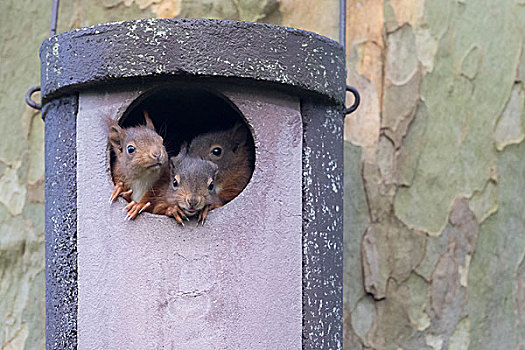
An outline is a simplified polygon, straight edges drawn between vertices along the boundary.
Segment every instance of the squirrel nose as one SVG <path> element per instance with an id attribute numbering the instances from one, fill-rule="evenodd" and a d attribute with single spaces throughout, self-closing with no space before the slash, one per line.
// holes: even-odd
<path id="1" fill-rule="evenodd" d="M 159 160 L 161 156 L 161 152 L 160 150 L 156 150 L 151 152 L 151 157 L 157 160 Z"/>
<path id="2" fill-rule="evenodd" d="M 191 197 L 187 199 L 188 205 L 193 208 L 194 207 L 196 207 L 199 202 L 199 201 L 198 197 L 192 196 Z"/>

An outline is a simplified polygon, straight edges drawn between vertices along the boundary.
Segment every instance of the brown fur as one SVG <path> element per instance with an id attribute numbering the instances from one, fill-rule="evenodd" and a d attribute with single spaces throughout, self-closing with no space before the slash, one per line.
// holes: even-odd
<path id="1" fill-rule="evenodd" d="M 220 131 L 214 131 L 196 136 L 191 142 L 189 147 L 188 154 L 192 157 L 199 157 L 213 162 L 218 165 L 218 172 L 216 182 L 217 190 L 222 206 L 234 198 L 245 188 L 249 181 L 253 172 L 253 157 L 254 151 L 252 145 L 249 141 L 248 135 L 249 131 L 245 125 L 239 122 L 234 125 L 231 129 Z M 220 157 L 215 156 L 212 151 L 217 146 L 221 147 L 222 153 Z"/>
<path id="2" fill-rule="evenodd" d="M 218 168 L 216 164 L 202 159 L 189 157 L 186 152 L 186 147 L 184 144 L 178 156 L 170 158 L 170 176 L 169 181 L 165 183 L 163 189 L 159 191 L 161 197 L 155 199 L 155 207 L 152 213 L 174 216 L 177 221 L 181 222 L 180 218 L 184 216 L 189 217 L 199 215 L 199 221 L 203 222 L 206 217 L 208 211 L 218 206 L 220 202 L 215 188 L 209 189 L 210 183 L 215 181 Z M 177 186 L 173 185 L 176 178 Z"/>
<path id="3" fill-rule="evenodd" d="M 114 200 L 120 193 L 132 190 L 130 197 L 131 200 L 142 205 L 141 210 L 152 210 L 145 205 L 155 194 L 156 188 L 169 177 L 168 155 L 164 146 L 162 137 L 156 133 L 153 124 L 146 111 L 144 111 L 146 125 L 124 128 L 120 127 L 117 122 L 107 117 L 106 123 L 108 128 L 108 142 L 115 157 L 112 167 L 112 178 L 115 184 L 115 189 L 111 199 Z M 127 148 L 131 146 L 135 148 L 131 154 Z"/>

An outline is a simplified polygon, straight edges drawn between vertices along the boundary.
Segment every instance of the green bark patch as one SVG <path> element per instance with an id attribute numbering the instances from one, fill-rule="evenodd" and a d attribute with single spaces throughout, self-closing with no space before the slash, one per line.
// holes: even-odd
<path id="1" fill-rule="evenodd" d="M 468 308 L 471 327 L 470 349 L 482 350 L 503 349 L 517 349 L 524 345 L 523 338 L 524 331 L 523 314 L 524 309 L 523 302 L 524 289 L 523 272 L 523 260 L 525 252 L 525 223 L 523 219 L 525 211 L 525 163 L 523 159 L 525 152 L 525 142 L 518 145 L 507 146 L 498 159 L 497 165 L 499 170 L 498 183 L 498 211 L 489 217 L 480 227 L 480 235 L 476 250 L 472 258 L 468 280 L 468 293 L 469 301 Z"/>
<path id="2" fill-rule="evenodd" d="M 493 180 L 489 180 L 486 185 L 484 189 L 480 192 L 476 192 L 471 198 L 469 202 L 469 206 L 475 214 L 478 222 L 481 223 L 485 220 L 492 214 L 496 212 L 498 207 L 497 198 L 498 194 L 497 187 L 497 183 Z"/>
<path id="3" fill-rule="evenodd" d="M 431 33 L 443 33 L 435 59 L 434 70 L 423 77 L 421 95 L 428 112 L 427 125 L 414 179 L 410 187 L 398 188 L 394 204 L 396 213 L 402 221 L 411 227 L 434 234 L 439 234 L 445 226 L 447 217 L 455 198 L 462 196 L 470 197 L 476 191 L 482 190 L 490 175 L 490 167 L 496 157 L 492 142 L 494 126 L 509 99 L 520 60 L 523 39 L 516 17 L 517 6 L 513 1 L 497 2 L 490 0 L 482 0 L 459 5 L 454 1 L 446 1 L 447 6 L 438 6 L 442 1 L 426 2 L 426 15 L 430 20 Z M 400 36 L 398 40 L 412 40 L 407 36 Z M 453 6 L 450 16 L 446 13 L 449 6 Z"/>
<path id="4" fill-rule="evenodd" d="M 346 142 L 344 144 L 344 191 L 345 195 L 344 208 L 344 235 L 343 239 L 344 243 L 343 258 L 344 266 L 344 275 L 343 279 L 344 287 L 343 291 L 344 297 L 344 302 L 350 310 L 354 308 L 357 302 L 364 294 L 364 290 L 362 284 L 361 256 L 360 247 L 362 236 L 366 229 L 369 223 L 366 201 L 361 178 L 361 148 Z"/>
<path id="5" fill-rule="evenodd" d="M 508 102 L 501 116 L 497 121 L 494 132 L 494 143 L 498 151 L 503 150 L 505 146 L 512 144 L 519 143 L 525 138 L 525 114 L 524 110 L 525 100 L 525 92 L 523 89 L 523 85 L 521 82 L 514 85 Z"/>
<path id="6" fill-rule="evenodd" d="M 367 292 L 371 294 L 377 299 L 383 299 L 386 295 L 386 290 L 389 279 L 393 279 L 400 283 L 409 278 L 411 272 L 418 266 L 422 259 L 424 254 L 426 242 L 426 237 L 422 233 L 411 230 L 398 220 L 394 218 L 390 220 L 385 220 L 379 223 L 373 223 L 368 229 L 363 239 L 361 247 L 363 263 L 364 285 Z"/>

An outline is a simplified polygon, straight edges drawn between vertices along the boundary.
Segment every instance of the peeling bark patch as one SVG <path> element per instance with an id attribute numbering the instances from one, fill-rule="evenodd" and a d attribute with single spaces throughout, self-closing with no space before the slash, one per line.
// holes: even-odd
<path id="1" fill-rule="evenodd" d="M 380 267 L 384 269 L 386 264 L 379 265 L 383 260 L 379 260 L 379 256 L 377 248 L 377 242 L 375 231 L 373 227 L 370 226 L 363 238 L 362 250 L 364 277 L 364 285 L 367 292 L 374 295 L 375 299 L 381 299 L 385 297 L 386 282 L 380 283 L 379 279 L 380 273 Z M 382 273 L 383 277 L 386 273 Z"/>
<path id="2" fill-rule="evenodd" d="M 410 186 L 412 183 L 417 170 L 421 149 L 424 147 L 425 139 L 424 135 L 426 130 L 428 114 L 425 104 L 420 102 L 416 110 L 415 115 L 408 127 L 408 131 L 403 138 L 402 144 L 396 152 L 394 161 L 395 161 L 394 169 L 396 182 L 400 185 Z"/>
<path id="3" fill-rule="evenodd" d="M 367 332 L 369 331 L 375 317 L 375 304 L 369 297 L 365 297 L 359 301 L 356 306 L 352 313 L 352 321 L 353 327 L 358 337 L 362 338 L 366 337 Z"/>
<path id="4" fill-rule="evenodd" d="M 408 304 L 410 300 L 409 290 L 407 286 L 399 285 L 392 280 L 388 284 L 386 299 L 376 302 L 377 314 L 378 314 L 375 322 L 367 337 L 365 345 L 373 349 L 397 349 L 399 348 L 427 350 L 423 334 L 413 329 L 410 323 L 410 319 L 408 313 Z"/>
<path id="5" fill-rule="evenodd" d="M 387 42 L 388 50 L 388 54 L 386 58 L 386 78 L 394 84 L 398 85 L 402 85 L 408 82 L 411 77 L 415 74 L 418 68 L 418 60 L 414 52 L 416 52 L 415 37 L 410 25 L 404 25 L 392 33 L 389 33 Z"/>
<path id="6" fill-rule="evenodd" d="M 400 283 L 408 279 L 411 273 L 419 264 L 424 254 L 426 238 L 422 233 L 414 232 L 397 220 L 393 219 L 385 222 L 371 224 L 363 238 L 361 249 L 363 262 L 364 286 L 366 291 L 371 294 L 378 300 L 383 299 L 386 295 L 386 289 L 389 279 L 393 279 Z"/>
<path id="7" fill-rule="evenodd" d="M 372 349 L 472 349 L 481 350 L 525 348 L 521 304 L 523 253 L 523 178 L 524 101 L 523 84 L 525 55 L 523 48 L 523 9 L 515 2 L 496 3 L 489 0 L 473 1 L 388 1 L 377 4 L 351 0 L 348 12 L 352 21 L 360 25 L 350 24 L 347 54 L 350 59 L 350 82 L 360 87 L 364 101 L 379 101 L 376 112 L 371 103 L 361 111 L 371 118 L 347 121 L 346 139 L 364 147 L 362 175 L 371 224 L 363 234 L 361 244 L 363 280 L 353 280 L 353 284 L 362 284 L 376 304 L 376 318 L 363 344 Z M 408 309 L 409 325 L 400 313 L 392 316 L 404 302 Z M 410 291 L 404 294 L 407 301 L 395 298 L 394 290 L 401 294 L 405 286 Z M 376 113 L 380 118 L 380 125 L 372 128 Z M 493 33 L 505 33 L 506 41 Z M 479 14 L 491 12 L 490 18 Z M 407 252 L 415 254 L 408 259 Z"/>
<path id="8" fill-rule="evenodd" d="M 432 276 L 433 283 L 432 284 L 432 308 L 437 317 L 442 317 L 443 315 L 445 306 L 451 303 L 458 293 L 459 285 L 458 267 L 450 253 L 441 257 Z"/>
<path id="9" fill-rule="evenodd" d="M 387 83 L 384 93 L 383 107 L 384 109 L 381 124 L 382 129 L 393 141 L 396 147 L 399 148 L 416 113 L 420 97 L 421 74 L 417 70 L 410 79 L 405 83 L 399 85 Z"/>
<path id="10" fill-rule="evenodd" d="M 344 142 L 344 192 L 345 198 L 344 203 L 344 221 L 343 225 L 344 233 L 343 253 L 344 273 L 343 277 L 344 287 L 344 305 L 349 309 L 354 309 L 357 302 L 365 293 L 362 283 L 362 277 L 360 245 L 363 234 L 369 225 L 369 218 L 366 204 L 366 200 L 361 177 L 361 158 L 362 152 L 360 147 L 354 146 L 347 142 Z"/>
<path id="11" fill-rule="evenodd" d="M 422 78 L 420 95 L 426 106 L 429 114 L 427 129 L 424 136 L 425 144 L 420 151 L 416 176 L 409 187 L 398 189 L 395 200 L 395 210 L 400 219 L 411 227 L 437 235 L 445 227 L 447 216 L 455 200 L 459 195 L 469 197 L 475 192 L 482 189 L 489 177 L 489 168 L 494 163 L 496 155 L 493 151 L 493 130 L 489 127 L 478 127 L 494 125 L 495 118 L 504 108 L 508 101 L 519 63 L 523 38 L 515 21 L 507 17 L 516 10 L 513 2 L 498 4 L 484 0 L 474 3 L 469 3 L 460 11 L 447 12 L 445 4 L 439 1 L 425 4 L 425 19 L 429 21 L 430 32 L 440 39 L 433 70 Z M 509 39 L 503 41 L 499 38 L 486 35 L 482 27 L 492 31 L 504 30 Z M 489 8 L 493 16 L 491 21 L 478 15 Z M 500 52 L 507 52 L 504 59 Z"/>
<path id="12" fill-rule="evenodd" d="M 525 255 L 520 262 L 516 276 L 516 286 L 515 290 L 516 300 L 516 308 L 518 316 L 517 327 L 519 329 L 525 329 Z M 523 332 L 518 335 L 518 343 L 520 347 L 525 347 L 525 333 Z"/>
<path id="13" fill-rule="evenodd" d="M 17 168 L 8 168 L 4 175 L 0 179 L 0 203 L 4 204 L 8 209 L 13 216 L 21 214 L 25 204 L 27 188 L 22 184 L 17 175 L 18 166 Z"/>
<path id="14" fill-rule="evenodd" d="M 475 192 L 473 196 L 469 199 L 469 206 L 476 216 L 478 223 L 484 222 L 488 217 L 496 212 L 498 208 L 497 195 L 498 197 L 498 188 L 497 183 L 493 180 L 489 180 L 486 185 L 484 189 L 480 192 Z"/>
<path id="15" fill-rule="evenodd" d="M 474 44 L 469 50 L 462 60 L 461 65 L 461 70 L 462 74 L 466 76 L 469 79 L 474 79 L 478 72 L 480 68 L 482 61 L 482 54 L 480 48 Z"/>
<path id="16" fill-rule="evenodd" d="M 475 251 L 472 256 L 468 277 L 468 314 L 470 321 L 470 348 L 486 350 L 499 348 L 506 349 L 519 349 L 525 344 L 524 333 L 524 315 L 522 303 L 524 292 L 520 287 L 523 283 L 523 263 L 525 248 L 525 223 L 522 216 L 525 211 L 525 163 L 522 158 L 525 153 L 525 142 L 515 145 L 510 145 L 499 155 L 497 164 L 498 170 L 498 211 L 486 219 L 480 226 L 480 232 Z"/>
<path id="17" fill-rule="evenodd" d="M 525 103 L 525 92 L 522 83 L 516 83 L 513 87 L 510 97 L 504 110 L 501 116 L 497 121 L 494 132 L 494 142 L 498 151 L 501 151 L 508 145 L 522 142 L 525 138 L 525 113 L 524 109 Z"/>
<path id="18" fill-rule="evenodd" d="M 449 217 L 449 224 L 443 233 L 448 239 L 448 245 L 447 250 L 440 258 L 432 275 L 432 292 L 431 296 L 432 304 L 432 308 L 437 317 L 442 318 L 445 313 L 455 314 L 458 310 L 453 310 L 453 307 L 466 298 L 464 289 L 462 289 L 462 274 L 467 275 L 470 259 L 470 255 L 474 252 L 477 240 L 479 228 L 475 217 L 469 207 L 467 199 L 457 199 Z M 465 307 L 460 306 L 459 311 Z"/>
<path id="19" fill-rule="evenodd" d="M 468 350 L 470 342 L 470 322 L 467 317 L 459 322 L 455 330 L 450 339 L 449 349 L 454 350 Z"/>
<path id="20" fill-rule="evenodd" d="M 345 350 L 350 345 L 352 350 L 363 350 L 363 343 L 355 333 L 352 326 L 351 319 L 351 314 L 347 306 L 345 304 L 343 315 L 344 313 L 343 334 L 343 342 Z"/>

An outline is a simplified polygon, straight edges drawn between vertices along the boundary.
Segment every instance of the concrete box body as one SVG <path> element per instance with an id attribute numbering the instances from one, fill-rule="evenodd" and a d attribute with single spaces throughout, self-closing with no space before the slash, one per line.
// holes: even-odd
<path id="1" fill-rule="evenodd" d="M 199 77 L 198 66 L 190 80 L 186 75 L 156 76 L 137 68 L 136 77 L 145 77 L 145 81 L 135 82 L 123 76 L 94 74 L 92 79 L 73 77 L 70 85 L 60 76 L 50 77 L 49 62 L 56 66 L 67 54 L 45 60 L 57 48 L 52 39 L 41 53 L 43 65 L 43 97 L 46 122 L 46 333 L 47 349 L 340 349 L 342 334 L 342 98 L 336 91 L 294 82 L 287 83 L 271 77 L 260 80 L 247 76 Z M 228 98 L 244 116 L 252 131 L 256 148 L 255 168 L 251 181 L 242 193 L 230 203 L 211 212 L 205 227 L 177 226 L 173 219 L 146 213 L 133 222 L 124 221 L 124 201 L 107 204 L 112 185 L 107 154 L 107 133 L 101 118 L 108 115 L 118 118 L 144 92 L 171 82 L 184 86 L 209 89 Z M 85 36 L 78 33 L 64 42 L 72 42 Z"/>
<path id="2" fill-rule="evenodd" d="M 101 119 L 107 115 L 119 116 L 137 95 L 136 91 L 118 91 L 113 93 L 99 90 L 80 93 L 77 120 L 77 141 L 78 227 L 77 240 L 78 262 L 78 343 L 79 349 L 254 349 L 301 349 L 302 293 L 302 126 L 298 98 L 256 89 L 245 89 L 241 92 L 224 92 L 241 110 L 253 129 L 257 147 L 256 166 L 251 182 L 242 194 L 225 206 L 210 212 L 206 225 L 197 227 L 193 221 L 181 227 L 171 218 L 145 213 L 132 222 L 124 220 L 124 200 L 109 206 L 106 200 L 113 187 L 106 163 L 107 132 Z"/>

